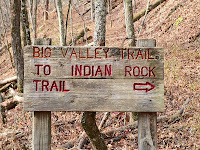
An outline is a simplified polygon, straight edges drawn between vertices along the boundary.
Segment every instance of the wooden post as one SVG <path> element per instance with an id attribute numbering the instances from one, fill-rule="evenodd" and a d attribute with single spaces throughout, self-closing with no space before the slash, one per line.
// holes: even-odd
<path id="1" fill-rule="evenodd" d="M 138 150 L 156 150 L 157 148 L 157 112 L 140 112 L 142 113 L 138 113 Z M 152 39 L 139 39 L 137 42 L 137 47 L 156 47 L 156 40 Z"/>
<path id="2" fill-rule="evenodd" d="M 33 150 L 50 150 L 51 148 L 51 111 L 34 111 L 33 114 L 33 133 L 32 137 L 33 147 L 32 145 Z M 49 38 L 45 38 L 47 39 L 35 39 L 34 41 L 34 45 L 51 45 L 51 39 Z"/>
<path id="3" fill-rule="evenodd" d="M 51 149 L 50 144 L 51 146 L 51 113 L 50 111 L 42 112 L 38 111 L 34 111 L 33 116 L 33 150 L 47 150 Z"/>
<path id="4" fill-rule="evenodd" d="M 1 104 L 0 108 L 1 116 L 2 116 L 2 120 L 3 124 L 5 124 L 7 120 L 6 117 L 5 113 L 5 109 Z M 0 103 L 4 102 L 4 98 L 2 96 L 0 91 Z"/>

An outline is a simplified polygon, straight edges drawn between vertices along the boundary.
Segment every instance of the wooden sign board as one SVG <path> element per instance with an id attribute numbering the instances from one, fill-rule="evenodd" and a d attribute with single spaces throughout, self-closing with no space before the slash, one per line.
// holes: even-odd
<path id="1" fill-rule="evenodd" d="M 67 47 L 43 46 L 26 46 L 24 53 L 25 66 L 24 75 L 24 98 L 25 96 L 24 107 L 24 111 L 110 111 L 122 111 L 145 112 L 159 112 L 164 110 L 164 66 L 163 49 L 159 48 L 128 48 L 106 47 Z"/>

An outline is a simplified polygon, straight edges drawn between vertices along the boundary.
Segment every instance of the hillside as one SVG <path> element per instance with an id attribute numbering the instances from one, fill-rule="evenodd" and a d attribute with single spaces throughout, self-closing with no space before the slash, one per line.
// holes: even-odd
<path id="1" fill-rule="evenodd" d="M 136 39 L 156 39 L 158 47 L 164 47 L 165 63 L 165 91 L 164 95 L 165 107 L 165 112 L 157 114 L 160 116 L 166 116 L 164 120 L 158 122 L 158 149 L 192 149 L 196 150 L 200 149 L 200 61 L 200 4 L 199 0 L 167 0 L 148 14 L 145 21 L 144 26 L 140 35 L 138 33 L 144 17 L 134 23 Z M 22 102 L 13 109 L 6 111 L 7 123 L 3 124 L 1 114 L 0 117 L 0 149 L 4 150 L 15 149 L 31 149 L 32 131 L 32 114 L 29 112 L 24 112 Z M 72 148 L 77 149 L 79 137 L 83 131 L 81 124 L 81 112 L 52 112 L 52 149 L 68 149 Z M 113 0 L 112 4 L 113 8 L 107 16 L 106 35 L 106 46 L 122 46 L 123 41 L 126 36 L 126 30 L 124 24 L 124 12 L 122 0 Z M 39 6 L 38 13 L 38 38 L 48 37 L 53 39 L 53 45 L 59 45 L 59 30 L 56 10 L 54 5 L 50 6 L 49 20 L 43 22 L 43 6 Z M 122 131 L 116 131 L 111 134 L 106 134 L 106 143 L 109 149 L 137 149 L 137 128 Z M 0 51 L 0 81 L 7 78 L 15 75 L 11 62 L 8 50 L 4 49 Z M 121 127 L 130 123 L 125 118 L 125 113 L 111 113 L 102 132 L 105 133 L 111 129 Z M 75 38 L 83 29 L 83 22 L 77 12 L 73 8 L 73 33 Z M 86 35 L 91 38 L 88 41 L 90 44 L 93 40 L 95 23 L 90 20 L 90 11 L 84 15 L 86 25 L 89 30 Z M 147 0 L 141 1 L 136 1 L 137 8 L 134 12 L 134 14 L 147 7 L 146 6 Z M 182 114 L 175 118 L 172 118 L 183 106 L 187 99 L 190 102 L 185 106 Z M 84 6 L 76 4 L 82 14 L 90 7 L 87 3 Z M 67 38 L 68 44 L 71 39 L 71 27 L 69 20 L 68 25 L 68 33 Z M 103 113 L 97 113 L 97 124 L 100 124 L 103 117 Z M 66 18 L 67 10 L 67 4 L 63 5 L 64 18 Z M 81 38 L 76 45 L 86 45 L 85 41 Z M 91 144 L 86 143 L 84 149 L 91 149 Z M 129 46 L 125 40 L 124 47 Z M 12 37 L 9 36 L 7 38 L 9 42 Z M 6 100 L 10 102 L 12 98 Z M 10 94 L 8 93 L 6 97 Z"/>

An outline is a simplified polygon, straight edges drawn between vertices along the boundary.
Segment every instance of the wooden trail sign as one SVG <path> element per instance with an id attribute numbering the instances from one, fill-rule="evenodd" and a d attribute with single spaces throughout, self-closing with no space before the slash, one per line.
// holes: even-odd
<path id="1" fill-rule="evenodd" d="M 164 80 L 164 74 L 163 51 L 161 48 L 128 48 L 106 47 L 61 47 L 38 45 L 33 46 L 28 46 L 25 48 L 24 57 L 25 61 L 24 88 L 25 97 L 24 108 L 27 111 L 123 111 L 146 112 L 158 112 L 164 110 Z"/>

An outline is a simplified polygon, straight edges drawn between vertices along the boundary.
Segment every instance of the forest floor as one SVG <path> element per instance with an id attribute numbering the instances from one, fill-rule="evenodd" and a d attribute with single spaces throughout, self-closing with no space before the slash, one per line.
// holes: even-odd
<path id="1" fill-rule="evenodd" d="M 165 88 L 164 95 L 165 111 L 157 114 L 160 116 L 167 116 L 167 119 L 158 122 L 158 149 L 187 149 L 200 150 L 200 71 L 200 4 L 199 0 L 167 0 L 148 14 L 145 21 L 144 26 L 140 35 L 138 34 L 143 18 L 134 23 L 136 39 L 156 39 L 157 43 L 157 47 L 163 47 L 165 59 L 164 66 L 164 82 Z M 31 149 L 32 137 L 32 114 L 29 112 L 24 112 L 22 102 L 13 109 L 6 111 L 7 122 L 4 125 L 0 114 L 0 149 L 4 150 L 17 149 Z M 52 112 L 52 149 L 68 149 L 72 148 L 77 149 L 78 141 L 79 136 L 82 134 L 83 130 L 81 126 L 81 116 L 82 112 Z M 123 40 L 126 36 L 126 32 L 124 24 L 124 12 L 122 0 L 118 0 L 111 5 L 116 7 L 107 14 L 106 37 L 106 46 L 121 46 Z M 57 15 L 54 5 L 50 6 L 49 20 L 43 22 L 43 14 L 41 5 L 38 10 L 38 28 L 37 32 L 39 38 L 49 37 L 53 40 L 53 45 L 59 45 L 59 29 Z M 105 140 L 109 150 L 114 149 L 137 149 L 137 126 L 131 129 L 127 129 L 123 131 L 116 131 L 111 134 L 106 134 L 107 138 Z M 15 75 L 14 70 L 11 64 L 9 53 L 5 49 L 0 52 L 0 81 L 7 78 Z M 121 113 L 115 112 L 110 115 L 102 131 L 104 133 L 112 129 L 124 126 L 129 124 L 129 120 L 125 118 L 125 113 Z M 74 38 L 83 28 L 83 23 L 77 12 L 73 8 L 73 26 Z M 90 10 L 84 17 L 86 26 L 91 30 L 87 32 L 87 37 L 91 36 L 89 43 L 93 41 L 95 23 L 91 21 L 90 14 Z M 134 13 L 138 12 L 146 7 L 147 0 L 143 1 L 136 1 L 137 8 Z M 186 100 L 190 100 L 182 114 L 175 118 L 170 118 L 181 109 Z M 81 5 L 77 4 L 78 9 L 82 13 L 89 8 L 89 4 Z M 100 124 L 103 117 L 103 113 L 97 113 L 97 124 Z M 68 26 L 67 42 L 71 40 L 70 20 Z M 64 16 L 66 19 L 67 8 L 67 4 L 63 5 Z M 76 45 L 85 45 L 85 41 L 81 38 Z M 86 143 L 83 149 L 91 149 L 91 143 Z M 129 46 L 126 40 L 124 47 Z"/>

